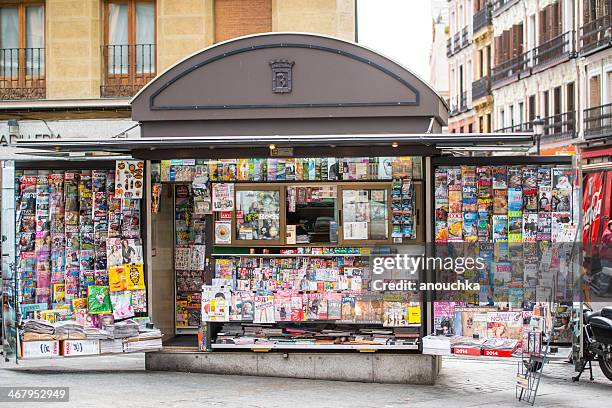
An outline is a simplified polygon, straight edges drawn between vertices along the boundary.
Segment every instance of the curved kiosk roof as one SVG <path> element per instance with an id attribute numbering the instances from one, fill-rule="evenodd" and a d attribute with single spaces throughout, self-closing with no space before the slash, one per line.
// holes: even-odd
<path id="1" fill-rule="evenodd" d="M 235 147 L 255 147 L 267 136 L 291 136 L 291 146 L 329 145 L 329 141 L 337 139 L 339 145 L 350 135 L 363 135 L 361 139 L 351 138 L 353 144 L 368 144 L 379 139 L 387 147 L 394 134 L 438 133 L 447 121 L 448 109 L 440 96 L 425 83 L 401 65 L 367 48 L 338 39 L 309 34 L 273 33 L 239 38 L 207 48 L 177 63 L 155 78 L 132 99 L 132 118 L 142 124 L 142 138 L 208 139 L 211 146 L 226 147 L 229 142 Z"/>

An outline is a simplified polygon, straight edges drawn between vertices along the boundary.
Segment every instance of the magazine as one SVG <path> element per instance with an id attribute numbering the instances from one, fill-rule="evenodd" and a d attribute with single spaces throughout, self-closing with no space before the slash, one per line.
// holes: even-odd
<path id="1" fill-rule="evenodd" d="M 452 241 L 459 242 L 463 241 L 463 224 L 462 226 L 463 219 L 463 215 L 460 211 L 459 213 L 448 213 L 448 241 Z"/>
<path id="2" fill-rule="evenodd" d="M 552 211 L 552 188 L 549 186 L 540 186 L 538 190 L 538 208 L 540 212 L 548 212 Z"/>
<path id="3" fill-rule="evenodd" d="M 254 316 L 253 323 L 275 323 L 274 314 L 274 295 L 255 295 L 254 298 Z"/>
<path id="4" fill-rule="evenodd" d="M 507 206 L 508 211 L 522 211 L 523 200 L 522 199 L 522 190 L 520 187 L 516 188 L 510 187 L 508 190 L 508 208 Z"/>
<path id="5" fill-rule="evenodd" d="M 512 167 L 508 167 L 508 188 L 522 188 L 522 174 L 521 167 L 511 166 Z"/>
<path id="6" fill-rule="evenodd" d="M 508 203 L 507 190 L 503 189 L 494 189 L 493 206 L 493 213 L 499 215 L 503 215 L 507 214 L 508 210 Z"/>
<path id="7" fill-rule="evenodd" d="M 502 166 L 496 166 L 492 168 L 492 183 L 493 189 L 499 189 L 504 190 L 508 188 L 507 177 L 506 167 Z"/>
<path id="8" fill-rule="evenodd" d="M 523 216 L 522 234 L 523 242 L 534 242 L 537 240 L 538 222 L 538 213 L 524 213 Z"/>
<path id="9" fill-rule="evenodd" d="M 463 212 L 463 235 L 464 241 L 468 242 L 473 241 L 478 241 L 478 212 Z"/>
<path id="10" fill-rule="evenodd" d="M 462 193 L 463 192 L 454 190 L 448 192 L 448 211 L 451 213 L 458 213 L 462 211 Z"/>
<path id="11" fill-rule="evenodd" d="M 508 219 L 507 215 L 493 215 L 492 219 L 493 221 L 493 238 L 494 242 L 508 242 Z"/>
<path id="12" fill-rule="evenodd" d="M 547 241 L 551 240 L 552 228 L 552 217 L 551 213 L 541 212 L 538 215 L 538 222 L 537 241 Z"/>
<path id="13" fill-rule="evenodd" d="M 449 167 L 447 173 L 447 181 L 448 191 L 461 191 L 462 187 L 461 172 L 461 168 L 457 167 Z"/>

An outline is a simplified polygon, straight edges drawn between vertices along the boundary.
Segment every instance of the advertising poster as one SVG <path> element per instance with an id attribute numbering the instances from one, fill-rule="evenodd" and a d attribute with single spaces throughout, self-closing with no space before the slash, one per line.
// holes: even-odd
<path id="1" fill-rule="evenodd" d="M 142 198 L 142 194 L 144 182 L 144 161 L 136 160 L 116 160 L 115 181 L 115 196 L 119 198 L 125 198 L 138 199 Z"/>

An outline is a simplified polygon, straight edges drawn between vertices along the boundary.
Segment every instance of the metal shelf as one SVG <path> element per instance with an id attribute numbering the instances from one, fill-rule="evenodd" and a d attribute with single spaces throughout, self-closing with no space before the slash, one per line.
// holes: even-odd
<path id="1" fill-rule="evenodd" d="M 307 350 L 311 349 L 326 350 L 350 350 L 365 351 L 388 350 L 418 350 L 418 345 L 392 345 L 358 344 L 284 344 L 263 344 L 259 345 L 255 344 L 212 344 L 212 349 L 250 349 L 254 351 L 261 351 L 275 349 L 290 349 Z"/>
<path id="2" fill-rule="evenodd" d="M 214 254 L 213 252 L 212 257 L 240 257 L 263 258 L 287 258 L 310 257 L 366 257 L 379 255 L 384 257 L 384 254 Z"/>

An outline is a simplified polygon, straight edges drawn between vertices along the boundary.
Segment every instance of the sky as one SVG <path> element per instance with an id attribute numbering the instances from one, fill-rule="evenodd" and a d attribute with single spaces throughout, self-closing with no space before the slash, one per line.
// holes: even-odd
<path id="1" fill-rule="evenodd" d="M 399 62 L 425 81 L 429 81 L 429 55 L 432 38 L 432 14 L 430 0 L 357 0 L 358 8 L 358 43 L 373 49 Z"/>

